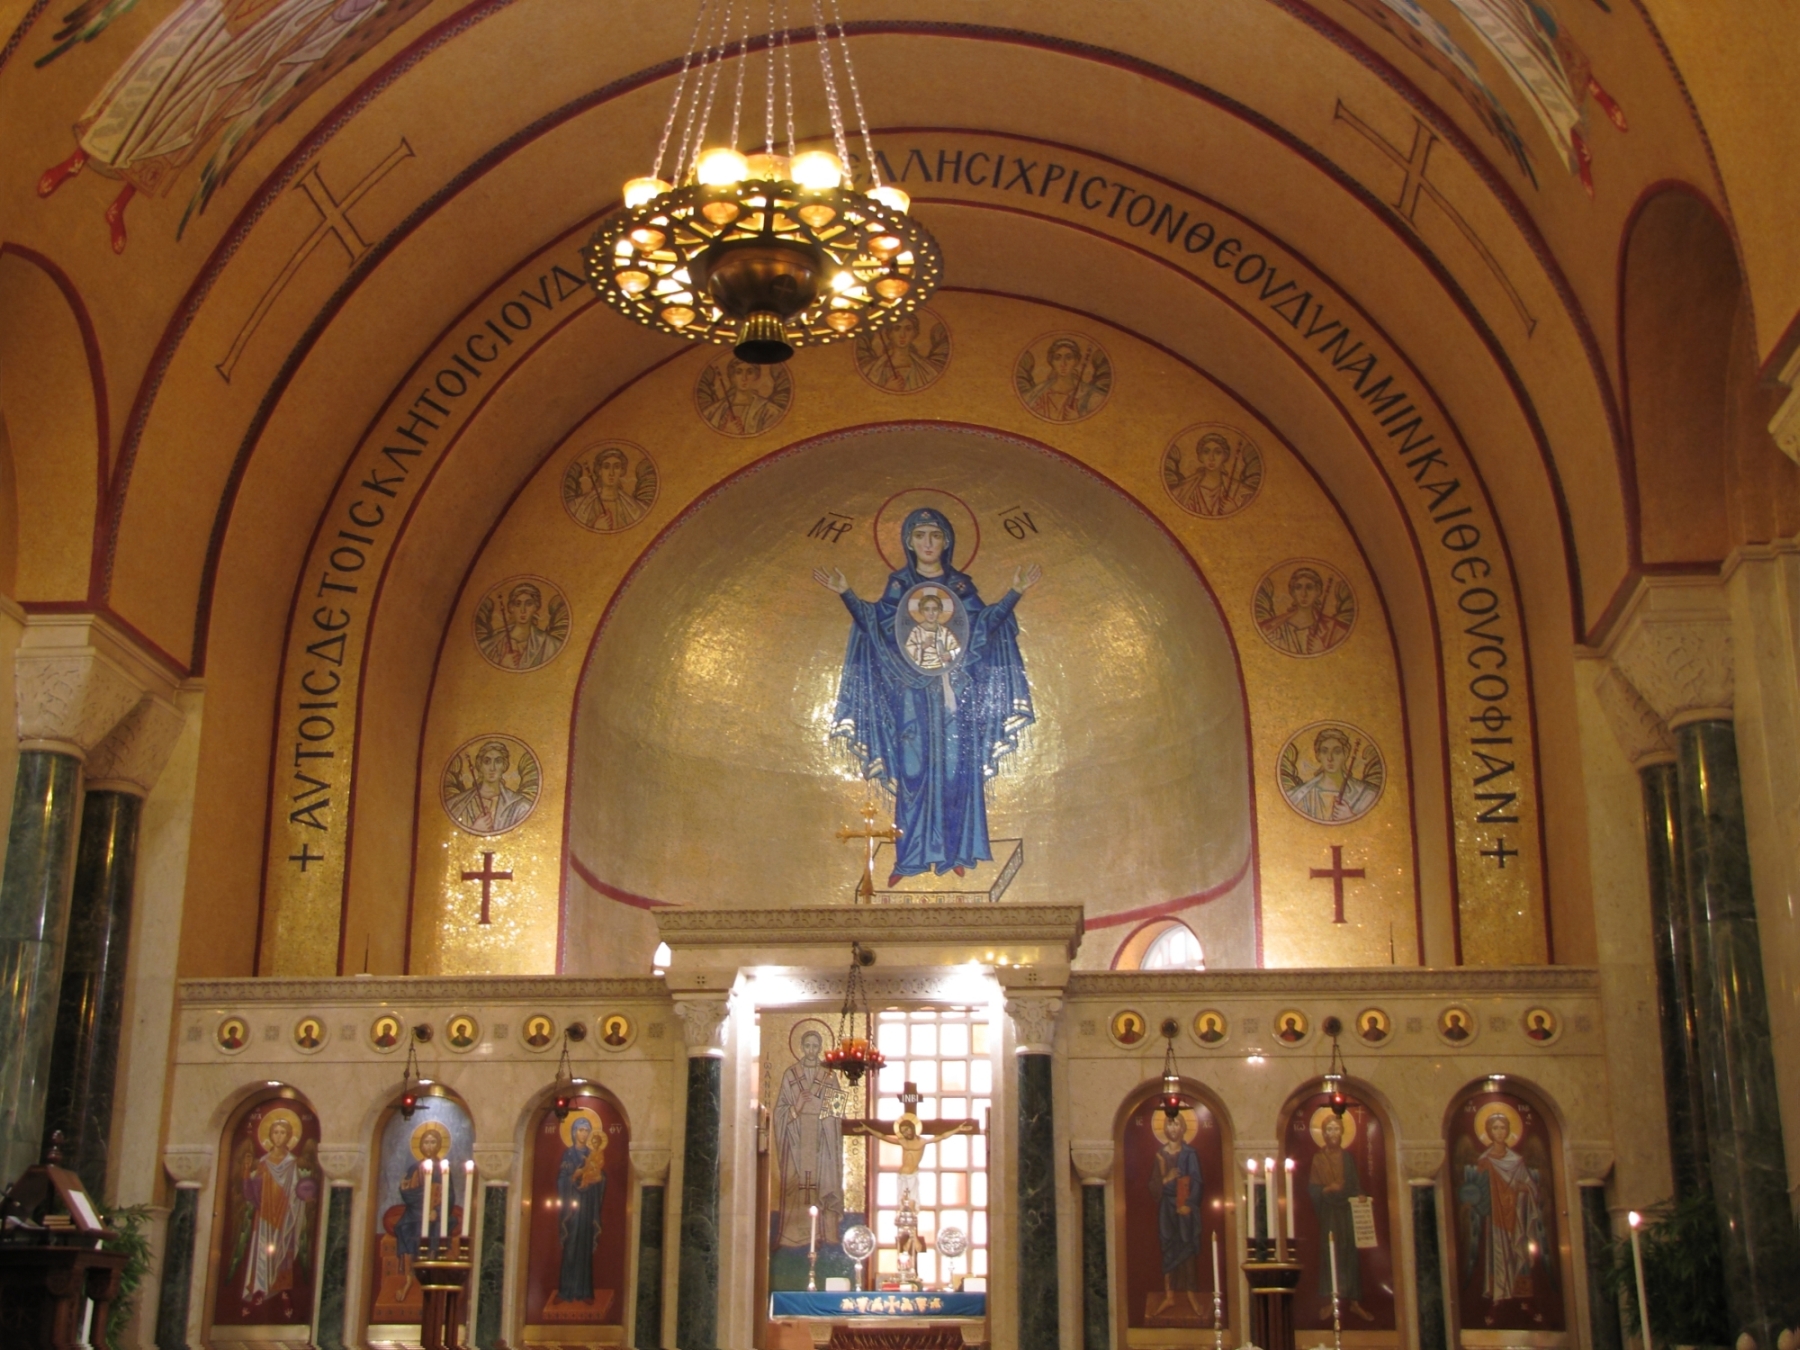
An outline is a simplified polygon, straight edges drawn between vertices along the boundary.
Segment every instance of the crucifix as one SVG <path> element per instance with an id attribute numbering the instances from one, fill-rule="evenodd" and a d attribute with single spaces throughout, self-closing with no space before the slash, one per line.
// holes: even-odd
<path id="1" fill-rule="evenodd" d="M 479 871 L 463 871 L 460 876 L 464 882 L 480 881 L 482 892 L 479 925 L 491 925 L 490 911 L 491 887 L 493 882 L 502 880 L 509 881 L 514 878 L 512 871 L 494 871 L 493 866 L 494 852 L 484 850 L 482 854 L 483 866 Z"/>
<path id="2" fill-rule="evenodd" d="M 903 832 L 898 825 L 879 830 L 876 824 L 877 816 L 874 801 L 867 801 L 863 808 L 863 828 L 841 827 L 836 833 L 841 842 L 859 838 L 866 841 L 866 860 L 864 873 L 855 890 L 856 903 L 874 903 L 874 861 L 878 844 L 884 841 L 897 843 Z"/>
<path id="3" fill-rule="evenodd" d="M 1342 844 L 1331 844 L 1332 866 L 1326 869 L 1310 868 L 1311 879 L 1330 879 L 1333 883 L 1335 908 L 1334 923 L 1347 923 L 1344 907 L 1345 898 L 1344 889 L 1344 879 L 1359 879 L 1367 876 L 1364 868 L 1344 868 L 1342 858 Z"/>
<path id="4" fill-rule="evenodd" d="M 920 1097 L 914 1082 L 904 1082 L 900 1098 L 903 1114 L 893 1122 L 867 1118 L 844 1121 L 843 1129 L 846 1134 L 863 1135 L 902 1150 L 899 1181 L 896 1249 L 905 1287 L 908 1276 L 917 1288 L 917 1263 L 923 1246 L 917 1232 L 918 1184 L 917 1175 L 925 1148 L 955 1135 L 981 1132 L 981 1123 L 973 1119 L 942 1119 L 920 1120 L 916 1113 Z"/>

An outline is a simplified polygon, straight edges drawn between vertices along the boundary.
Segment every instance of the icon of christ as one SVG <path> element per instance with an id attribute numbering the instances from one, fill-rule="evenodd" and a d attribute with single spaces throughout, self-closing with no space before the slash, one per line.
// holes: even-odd
<path id="1" fill-rule="evenodd" d="M 907 563 L 891 573 L 878 601 L 857 597 L 841 570 L 815 569 L 814 580 L 839 594 L 852 619 L 831 734 L 851 745 L 866 778 L 878 781 L 895 795 L 895 824 L 901 831 L 889 884 L 930 871 L 963 875 L 968 867 L 991 859 L 984 784 L 1035 717 L 1013 607 L 1043 575 L 1037 564 L 1015 571 L 1012 588 L 994 604 L 984 603 L 971 577 L 954 566 L 956 535 L 946 516 L 937 510 L 922 507 L 907 514 L 900 536 Z M 919 660 L 912 637 L 926 610 L 915 602 L 920 587 L 951 601 L 955 611 L 942 620 L 953 640 L 932 643 L 933 660 Z"/>

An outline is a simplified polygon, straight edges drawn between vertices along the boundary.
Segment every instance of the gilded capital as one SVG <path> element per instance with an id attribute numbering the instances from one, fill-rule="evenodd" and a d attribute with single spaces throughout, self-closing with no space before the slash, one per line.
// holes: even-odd
<path id="1" fill-rule="evenodd" d="M 1618 668 L 1610 662 L 1595 683 L 1595 692 L 1609 726 L 1634 769 L 1639 770 L 1657 764 L 1674 762 L 1676 758 L 1674 742 L 1664 721 Z"/>
<path id="2" fill-rule="evenodd" d="M 1005 1010 L 1014 1022 L 1017 1054 L 1052 1054 L 1056 1017 L 1062 1005 L 1061 999 L 1050 994 L 1036 995 L 1017 992 L 1005 1002 Z"/>

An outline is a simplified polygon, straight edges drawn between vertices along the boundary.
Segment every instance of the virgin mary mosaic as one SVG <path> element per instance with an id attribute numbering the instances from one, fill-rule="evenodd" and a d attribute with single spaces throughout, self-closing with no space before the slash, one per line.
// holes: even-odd
<path id="1" fill-rule="evenodd" d="M 1035 717 L 1013 611 L 1022 595 L 1042 577 L 1036 564 L 1015 572 L 1012 587 L 994 603 L 984 602 L 971 575 L 955 567 L 957 537 L 949 512 L 934 505 L 915 508 L 905 516 L 899 540 L 906 562 L 891 573 L 879 600 L 858 598 L 841 570 L 815 569 L 814 580 L 839 594 L 852 620 L 831 734 L 849 744 L 865 775 L 895 794 L 895 823 L 901 831 L 889 884 L 927 872 L 964 874 L 969 867 L 991 860 L 984 784 Z"/>

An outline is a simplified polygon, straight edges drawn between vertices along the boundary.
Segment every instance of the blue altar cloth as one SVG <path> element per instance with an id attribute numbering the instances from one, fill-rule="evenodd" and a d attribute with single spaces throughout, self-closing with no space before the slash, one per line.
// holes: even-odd
<path id="1" fill-rule="evenodd" d="M 986 1315 L 986 1294 L 980 1293 L 869 1291 L 860 1293 L 776 1291 L 771 1294 L 771 1316 L 835 1318 L 850 1316 L 912 1316 L 978 1318 Z"/>

